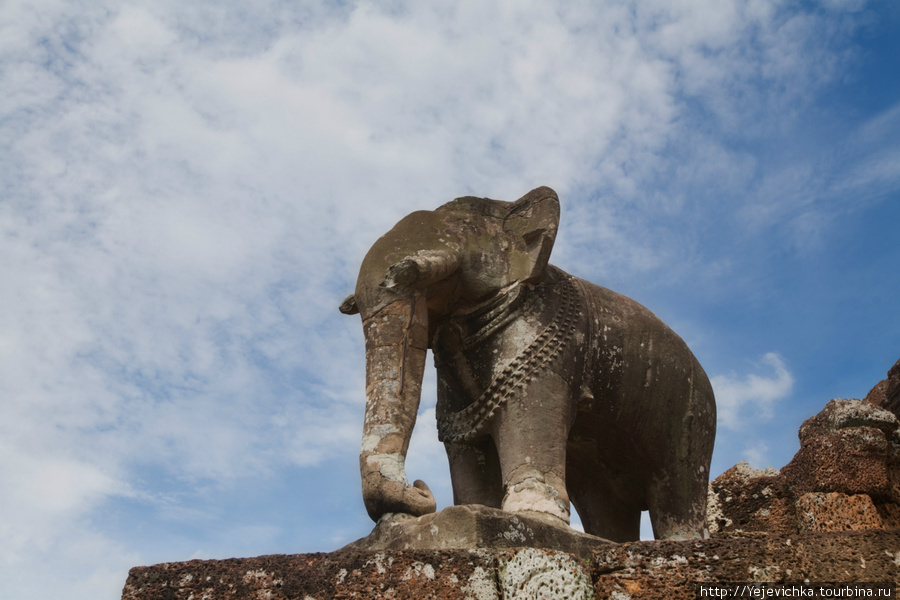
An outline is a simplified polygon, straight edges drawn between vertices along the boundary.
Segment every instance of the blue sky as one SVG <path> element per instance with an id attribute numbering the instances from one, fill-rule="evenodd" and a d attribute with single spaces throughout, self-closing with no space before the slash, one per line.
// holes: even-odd
<path id="1" fill-rule="evenodd" d="M 191 559 L 334 550 L 371 530 L 359 493 L 357 463 L 364 399 L 361 323 L 337 313 L 369 245 L 403 215 L 467 194 L 512 200 L 541 184 L 555 188 L 562 199 L 562 222 L 552 261 L 567 271 L 631 296 L 658 314 L 688 342 L 714 382 L 720 413 L 713 476 L 744 459 L 756 467 L 783 466 L 798 448 L 796 428 L 833 397 L 862 397 L 900 356 L 900 274 L 897 243 L 900 204 L 900 5 L 890 0 L 801 2 L 708 0 L 623 2 L 280 2 L 8 0 L 0 6 L 0 546 L 0 599 L 117 599 L 130 566 Z M 426 479 L 443 507 L 451 501 L 446 463 L 434 429 L 434 380 L 429 373 L 407 467 L 411 477 Z"/>

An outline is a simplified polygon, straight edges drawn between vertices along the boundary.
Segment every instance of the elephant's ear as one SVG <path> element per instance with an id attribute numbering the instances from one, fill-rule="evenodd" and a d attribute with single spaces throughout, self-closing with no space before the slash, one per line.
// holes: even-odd
<path id="1" fill-rule="evenodd" d="M 539 278 L 547 265 L 557 233 L 560 215 L 559 199 L 556 193 L 548 187 L 540 187 L 533 190 L 512 204 L 504 220 L 504 231 L 509 234 L 511 243 L 509 264 L 511 281 L 533 281 Z"/>

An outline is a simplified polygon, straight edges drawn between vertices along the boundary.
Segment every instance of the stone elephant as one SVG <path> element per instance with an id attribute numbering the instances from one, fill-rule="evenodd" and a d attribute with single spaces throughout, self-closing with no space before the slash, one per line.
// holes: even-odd
<path id="1" fill-rule="evenodd" d="M 639 540 L 640 512 L 647 509 L 658 539 L 706 538 L 705 518 L 709 467 L 715 434 L 716 412 L 713 390 L 704 371 L 683 340 L 647 309 L 632 299 L 569 275 L 548 263 L 559 222 L 559 199 L 553 190 L 541 186 L 513 203 L 474 197 L 459 198 L 430 211 L 412 212 L 376 241 L 363 260 L 354 294 L 342 302 L 341 312 L 362 315 L 366 353 L 366 406 L 360 462 L 364 503 L 374 521 L 389 513 L 427 514 L 436 510 L 433 495 L 423 482 L 408 483 L 404 463 L 418 408 L 427 350 L 432 348 L 438 376 L 437 418 L 439 434 L 448 455 L 455 504 L 480 504 L 508 511 L 537 511 L 569 522 L 570 501 L 577 508 L 586 532 L 615 541 Z"/>

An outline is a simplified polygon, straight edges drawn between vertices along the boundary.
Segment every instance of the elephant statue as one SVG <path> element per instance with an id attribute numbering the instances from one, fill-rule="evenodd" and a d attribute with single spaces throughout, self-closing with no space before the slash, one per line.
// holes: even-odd
<path id="1" fill-rule="evenodd" d="M 448 456 L 455 504 L 480 504 L 512 512 L 536 510 L 568 523 L 572 501 L 587 533 L 618 542 L 639 539 L 641 511 L 648 510 L 656 539 L 707 538 L 705 521 L 710 460 L 715 436 L 716 412 L 713 390 L 703 369 L 682 339 L 646 308 L 627 297 L 569 275 L 548 263 L 559 225 L 559 199 L 552 189 L 540 186 L 514 203 L 474 197 L 460 197 L 434 210 L 412 212 L 374 243 L 362 262 L 355 292 L 341 304 L 341 313 L 361 315 L 365 339 L 367 399 L 360 458 L 363 498 L 368 514 L 376 521 L 387 513 L 429 514 L 437 505 L 424 482 L 408 483 L 404 464 L 419 405 L 427 349 L 432 349 L 438 376 L 437 426 Z"/>

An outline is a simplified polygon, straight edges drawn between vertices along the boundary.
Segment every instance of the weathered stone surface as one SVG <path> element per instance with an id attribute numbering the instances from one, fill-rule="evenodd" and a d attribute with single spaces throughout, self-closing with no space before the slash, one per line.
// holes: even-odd
<path id="1" fill-rule="evenodd" d="M 898 420 L 895 415 L 870 403 L 856 399 L 834 399 L 827 403 L 821 412 L 807 420 L 801 425 L 798 435 L 802 444 L 812 438 L 835 433 L 842 429 L 860 427 L 871 427 L 881 430 L 887 437 L 898 428 Z"/>
<path id="2" fill-rule="evenodd" d="M 887 401 L 886 394 L 888 384 L 888 380 L 884 379 L 875 385 L 868 393 L 863 400 L 879 408 L 884 408 Z"/>
<path id="3" fill-rule="evenodd" d="M 873 427 L 850 427 L 833 433 L 806 438 L 793 460 L 780 471 L 797 496 L 807 492 L 838 492 L 848 494 L 867 494 L 876 499 L 887 498 L 891 488 L 887 470 L 888 444 L 884 432 Z"/>
<path id="4" fill-rule="evenodd" d="M 884 528 L 888 530 L 900 529 L 900 505 L 893 503 L 885 503 L 876 506 L 879 514 L 881 516 Z"/>
<path id="5" fill-rule="evenodd" d="M 889 411 L 896 417 L 900 418 L 900 360 L 898 360 L 888 372 L 888 377 L 875 385 L 866 396 L 865 401 L 879 408 Z M 888 478 L 891 482 L 890 503 L 900 503 L 900 433 L 896 430 L 887 436 L 889 446 L 887 464 Z M 885 521 L 892 523 L 896 520 L 892 517 Z M 886 513 L 879 508 L 880 512 Z"/>
<path id="6" fill-rule="evenodd" d="M 835 492 L 828 493 L 814 492 L 805 494 L 797 500 L 796 505 L 798 527 L 801 532 L 809 531 L 816 532 L 879 529 L 884 528 L 884 522 L 870 496 L 862 494 L 852 496 Z"/>
<path id="7" fill-rule="evenodd" d="M 633 600 L 694 600 L 698 597 L 695 582 L 838 582 L 900 582 L 900 532 L 871 531 L 867 532 L 811 533 L 772 537 L 758 537 L 676 542 L 634 542 L 597 550 L 594 562 L 594 583 L 597 598 L 617 598 Z"/>
<path id="8" fill-rule="evenodd" d="M 568 554 L 530 548 L 499 551 L 431 550 L 340 551 L 333 553 L 174 563 L 132 568 L 122 596 L 123 600 L 234 600 L 415 599 L 531 600 L 537 598 L 611 598 L 637 600 L 696 599 L 695 582 L 745 581 L 750 582 L 900 582 L 900 531 L 854 531 L 724 539 L 625 543 L 598 547 L 590 561 Z"/>
<path id="9" fill-rule="evenodd" d="M 411 551 L 365 552 L 340 551 L 331 554 L 277 555 L 254 558 L 170 563 L 132 569 L 123 592 L 122 600 L 259 600 L 322 600 L 352 598 L 389 598 L 498 600 L 498 591 L 493 554 L 485 551 Z"/>
<path id="10" fill-rule="evenodd" d="M 782 534 L 797 532 L 793 500 L 784 477 L 774 467 L 763 470 L 752 469 L 747 462 L 740 462 L 710 483 L 709 502 L 707 513 L 708 525 L 711 535 L 720 536 L 732 534 L 760 532 Z"/>
<path id="11" fill-rule="evenodd" d="M 900 504 L 900 431 L 894 431 L 887 439 L 888 450 L 887 448 L 886 470 L 890 486 L 889 493 L 887 498 L 881 499 L 879 503 L 891 502 Z"/>
<path id="12" fill-rule="evenodd" d="M 888 372 L 887 384 L 884 391 L 885 399 L 882 406 L 890 411 L 900 418 L 900 360 L 898 360 Z"/>
<path id="13" fill-rule="evenodd" d="M 585 600 L 593 598 L 593 586 L 590 574 L 589 561 L 581 560 L 569 554 L 531 548 L 521 548 L 502 553 L 498 557 L 498 578 L 503 599 L 529 599 L 545 598 L 549 599 L 562 598 L 569 600 Z"/>
<path id="14" fill-rule="evenodd" d="M 711 534 L 719 537 L 752 534 L 789 534 L 801 531 L 832 531 L 898 527 L 900 516 L 895 508 L 900 502 L 900 433 L 895 415 L 868 402 L 854 399 L 836 399 L 829 402 L 820 413 L 804 422 L 799 432 L 801 447 L 790 463 L 779 471 L 770 468 L 765 471 L 753 469 L 746 463 L 740 463 L 710 483 L 708 499 L 708 525 Z M 875 391 L 887 389 L 887 382 L 882 382 L 870 395 Z"/>
<path id="15" fill-rule="evenodd" d="M 562 551 L 583 558 L 589 558 L 596 547 L 611 544 L 606 540 L 573 530 L 558 519 L 542 513 L 521 512 L 513 514 L 480 505 L 449 506 L 438 513 L 415 517 L 403 514 L 388 515 L 380 520 L 370 535 L 346 546 L 347 550 L 432 549 L 473 549 L 480 548 L 503 549 L 522 547 L 530 547 Z"/>
<path id="16" fill-rule="evenodd" d="M 867 402 L 890 411 L 900 419 L 900 360 L 898 360 L 888 372 L 887 378 L 881 381 L 872 388 L 865 398 Z"/>

